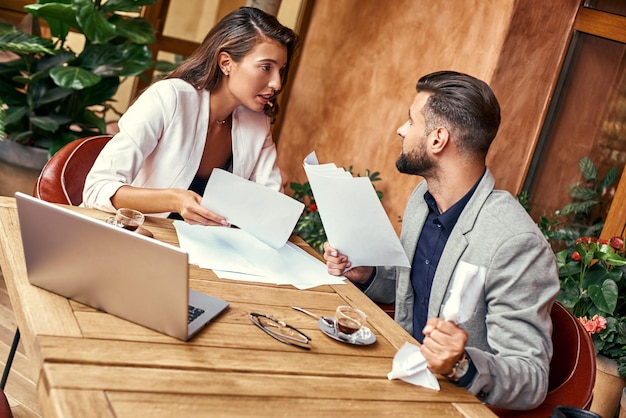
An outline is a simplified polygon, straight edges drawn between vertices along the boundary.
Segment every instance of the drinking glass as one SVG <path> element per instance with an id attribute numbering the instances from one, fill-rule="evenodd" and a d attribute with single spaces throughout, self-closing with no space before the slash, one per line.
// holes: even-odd
<path id="1" fill-rule="evenodd" d="M 107 223 L 132 231 L 137 230 L 143 223 L 145 218 L 143 214 L 136 210 L 128 208 L 121 208 L 116 211 L 115 216 L 112 216 L 107 219 Z"/>
<path id="2" fill-rule="evenodd" d="M 340 337 L 343 337 L 347 339 L 352 339 L 357 332 L 365 325 L 367 318 L 366 314 L 360 310 L 349 306 L 338 306 L 336 310 L 335 317 L 336 324 L 335 325 Z"/>

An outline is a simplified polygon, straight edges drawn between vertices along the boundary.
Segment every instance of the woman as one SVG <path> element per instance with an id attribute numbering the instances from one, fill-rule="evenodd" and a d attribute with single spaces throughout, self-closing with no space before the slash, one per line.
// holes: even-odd
<path id="1" fill-rule="evenodd" d="M 150 86 L 127 111 L 119 121 L 120 132 L 113 137 L 102 151 L 87 177 L 83 194 L 84 205 L 112 212 L 121 207 L 130 207 L 145 213 L 165 217 L 178 215 L 190 224 L 227 225 L 226 218 L 201 206 L 202 195 L 213 168 L 224 168 L 244 178 L 281 191 L 281 174 L 276 162 L 276 150 L 269 128 L 277 112 L 276 97 L 287 77 L 290 62 L 298 42 L 297 36 L 292 30 L 281 25 L 274 17 L 254 8 L 243 7 L 225 16 L 208 34 L 198 49 L 167 78 Z"/>

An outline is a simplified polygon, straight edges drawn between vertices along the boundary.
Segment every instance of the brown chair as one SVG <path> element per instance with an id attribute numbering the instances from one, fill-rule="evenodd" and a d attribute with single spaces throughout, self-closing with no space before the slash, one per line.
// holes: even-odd
<path id="1" fill-rule="evenodd" d="M 394 317 L 395 319 L 395 304 L 389 304 L 377 303 L 378 306 L 393 319 Z"/>
<path id="2" fill-rule="evenodd" d="M 514 411 L 493 407 L 489 408 L 500 417 L 550 417 L 555 406 L 564 405 L 587 410 L 591 404 L 596 373 L 596 360 L 594 347 L 591 338 L 580 322 L 561 304 L 557 302 L 552 308 L 551 315 L 553 326 L 552 340 L 554 349 L 554 353 L 550 366 L 548 393 L 543 403 L 535 409 L 524 411 Z"/>
<path id="3" fill-rule="evenodd" d="M 102 149 L 111 138 L 111 135 L 97 135 L 76 140 L 66 145 L 53 155 L 43 168 L 34 187 L 33 196 L 49 202 L 78 206 L 82 203 L 82 194 L 86 176 Z"/>
<path id="4" fill-rule="evenodd" d="M 0 390 L 0 418 L 13 418 L 13 415 L 9 404 L 5 394 L 4 391 Z"/>

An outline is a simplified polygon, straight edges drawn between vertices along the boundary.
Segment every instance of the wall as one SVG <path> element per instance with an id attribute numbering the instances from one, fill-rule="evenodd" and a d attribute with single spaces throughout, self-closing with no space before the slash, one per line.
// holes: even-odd
<path id="1" fill-rule="evenodd" d="M 423 74 L 442 69 L 452 69 L 471 74 L 491 84 L 502 105 L 504 120 L 488 161 L 496 173 L 500 187 L 515 192 L 521 181 L 559 65 L 578 0 L 457 0 L 397 0 L 386 2 L 375 0 L 316 0 L 297 72 L 291 75 L 291 89 L 278 140 L 279 162 L 292 181 L 306 181 L 301 162 L 310 151 L 316 150 L 320 162 L 333 162 L 342 167 L 354 166 L 354 172 L 362 172 L 366 169 L 380 171 L 382 180 L 375 185 L 384 192 L 383 204 L 396 229 L 400 229 L 399 219 L 411 191 L 420 178 L 398 174 L 394 166 L 401 147 L 395 130 L 406 120 L 409 106 L 414 97 L 416 80 Z"/>
<path id="2" fill-rule="evenodd" d="M 499 54 L 495 72 L 490 83 L 500 101 L 503 121 L 501 127 L 488 156 L 488 164 L 497 179 L 497 186 L 517 194 L 521 189 L 550 100 L 571 33 L 571 30 L 580 0 L 518 0 L 511 20 L 507 29 L 506 39 Z"/>

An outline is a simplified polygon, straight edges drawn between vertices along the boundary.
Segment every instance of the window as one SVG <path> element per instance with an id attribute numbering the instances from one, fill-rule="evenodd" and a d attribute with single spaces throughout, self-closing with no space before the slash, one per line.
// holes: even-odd
<path id="1" fill-rule="evenodd" d="M 626 33 L 626 3 L 621 0 L 586 1 L 577 14 L 568 50 L 537 145 L 523 189 L 529 191 L 532 205 L 532 215 L 536 220 L 540 216 L 550 216 L 572 199 L 568 196 L 568 186 L 582 179 L 577 165 L 580 158 L 587 156 L 595 163 L 602 177 L 612 165 L 618 169 L 616 188 L 626 161 Z M 597 215 L 606 218 L 609 207 Z"/>

